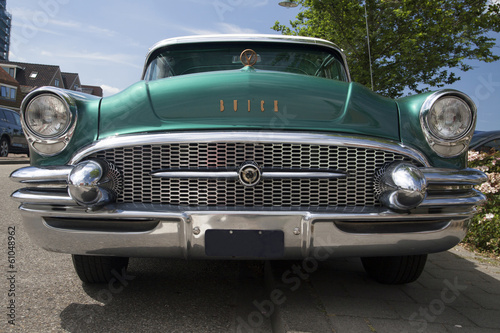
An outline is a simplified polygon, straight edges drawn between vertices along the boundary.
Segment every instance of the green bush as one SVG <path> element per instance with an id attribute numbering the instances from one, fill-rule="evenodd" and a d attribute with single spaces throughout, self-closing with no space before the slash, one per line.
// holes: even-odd
<path id="1" fill-rule="evenodd" d="M 478 208 L 478 213 L 472 220 L 468 233 L 463 242 L 469 245 L 474 249 L 480 252 L 486 252 L 498 256 L 500 255 L 500 161 L 500 152 L 482 153 L 471 151 L 469 154 L 469 167 L 475 168 L 485 172 L 488 176 L 488 181 L 477 187 L 476 188 L 485 194 L 487 198 L 487 202 Z"/>

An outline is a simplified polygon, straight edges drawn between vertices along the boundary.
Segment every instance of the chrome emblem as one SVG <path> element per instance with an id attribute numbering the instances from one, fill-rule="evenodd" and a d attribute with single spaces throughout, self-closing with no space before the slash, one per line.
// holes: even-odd
<path id="1" fill-rule="evenodd" d="M 254 162 L 244 162 L 238 171 L 239 179 L 242 185 L 249 187 L 253 187 L 257 185 L 260 181 L 261 179 L 261 172 L 259 166 Z"/>
<path id="2" fill-rule="evenodd" d="M 247 49 L 243 51 L 240 56 L 240 60 L 244 66 L 254 66 L 258 59 L 257 53 L 253 50 L 251 49 Z"/>

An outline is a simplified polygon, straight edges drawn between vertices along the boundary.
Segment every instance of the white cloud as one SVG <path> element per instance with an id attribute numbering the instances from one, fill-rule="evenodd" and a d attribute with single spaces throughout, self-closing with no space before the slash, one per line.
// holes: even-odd
<path id="1" fill-rule="evenodd" d="M 117 64 L 130 66 L 135 68 L 142 69 L 142 66 L 137 65 L 134 61 L 130 55 L 124 54 L 105 54 L 97 52 L 61 52 L 57 54 L 59 58 L 65 58 L 78 59 L 90 61 L 95 62 L 97 61 L 102 62 L 108 62 Z"/>
<path id="2" fill-rule="evenodd" d="M 103 96 L 105 97 L 116 94 L 116 93 L 120 92 L 120 89 L 118 88 L 106 85 L 102 85 L 100 86 L 103 90 Z"/>
<path id="3" fill-rule="evenodd" d="M 16 31 L 13 31 L 12 35 L 20 35 L 18 39 L 30 39 L 34 37 L 35 37 L 38 32 L 42 32 L 54 35 L 61 36 L 65 36 L 65 35 L 57 31 L 52 30 L 43 28 L 44 27 L 37 27 L 33 25 L 24 23 L 19 23 L 16 21 L 12 21 L 11 25 L 14 27 L 21 28 Z"/>
<path id="4" fill-rule="evenodd" d="M 31 29 L 43 32 L 60 35 L 65 35 L 45 28 L 48 26 L 55 26 L 59 28 L 71 29 L 79 32 L 88 33 L 100 36 L 114 37 L 117 33 L 112 30 L 91 25 L 84 24 L 78 21 L 72 20 L 55 20 L 52 15 L 49 15 L 40 10 L 39 11 L 25 8 L 13 8 L 12 13 L 13 17 L 12 24 L 14 26 Z"/>
<path id="5" fill-rule="evenodd" d="M 233 24 L 221 22 L 216 23 L 216 29 L 200 29 L 189 27 L 184 27 L 180 26 L 178 28 L 190 34 L 199 35 L 227 34 L 254 34 L 258 32 L 253 29 L 247 28 L 243 28 Z"/>
<path id="6" fill-rule="evenodd" d="M 217 0 L 209 2 L 213 6 L 227 6 L 228 8 L 247 7 L 259 7 L 267 5 L 269 2 L 269 0 L 253 1 L 236 0 L 226 1 Z M 190 2 L 202 5 L 206 5 L 209 3 L 205 0 L 189 0 L 189 3 Z"/>
<path id="7" fill-rule="evenodd" d="M 89 26 L 87 31 L 93 33 L 101 35 L 103 34 L 109 37 L 112 37 L 116 35 L 116 32 L 108 29 L 102 28 L 95 26 Z"/>
<path id="8" fill-rule="evenodd" d="M 257 33 L 257 30 L 252 29 L 248 28 L 244 28 L 237 26 L 233 24 L 225 23 L 219 23 L 217 24 L 222 31 L 222 33 L 231 34 L 253 34 Z"/>

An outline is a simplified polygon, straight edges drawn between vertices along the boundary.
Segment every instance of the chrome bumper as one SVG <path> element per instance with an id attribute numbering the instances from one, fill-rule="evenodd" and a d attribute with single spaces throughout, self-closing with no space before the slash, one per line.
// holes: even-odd
<path id="1" fill-rule="evenodd" d="M 13 180 L 32 187 L 19 190 L 12 194 L 13 198 L 21 203 L 20 207 L 27 232 L 41 247 L 49 251 L 76 254 L 140 257 L 212 258 L 206 251 L 206 234 L 208 230 L 241 231 L 279 231 L 283 236 L 284 245 L 283 254 L 279 259 L 296 259 L 314 256 L 344 257 L 349 256 L 382 256 L 420 254 L 444 251 L 456 245 L 465 236 L 469 220 L 475 213 L 475 205 L 481 204 L 485 199 L 484 195 L 471 187 L 486 180 L 485 174 L 474 169 L 454 170 L 420 168 L 429 185 L 427 198 L 416 208 L 408 212 L 400 213 L 384 208 L 351 208 L 333 207 L 325 209 L 261 208 L 201 208 L 146 204 L 109 204 L 94 210 L 79 206 L 67 193 L 67 178 L 73 166 L 57 167 L 29 167 L 17 170 L 10 176 Z M 232 256 L 218 256 L 217 259 L 232 259 Z"/>
<path id="2" fill-rule="evenodd" d="M 444 251 L 456 245 L 465 235 L 469 219 L 475 211 L 444 211 L 434 214 L 398 214 L 385 210 L 347 209 L 325 212 L 277 211 L 181 211 L 176 209 L 166 210 L 162 206 L 124 204 L 92 212 L 80 207 L 61 207 L 57 209 L 48 206 L 28 205 L 21 206 L 25 227 L 31 238 L 43 248 L 50 251 L 75 254 L 124 256 L 133 257 L 211 258 L 206 253 L 205 235 L 208 230 L 227 230 L 282 231 L 284 236 L 284 255 L 278 259 L 298 259 L 313 256 L 343 257 L 350 256 L 379 256 L 421 254 Z M 217 257 L 217 259 L 236 259 L 233 257 Z"/>

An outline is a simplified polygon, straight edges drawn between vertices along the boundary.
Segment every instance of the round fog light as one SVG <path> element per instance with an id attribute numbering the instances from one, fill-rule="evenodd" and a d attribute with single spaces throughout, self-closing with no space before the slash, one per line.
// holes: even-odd
<path id="1" fill-rule="evenodd" d="M 416 207 L 426 198 L 427 183 L 424 175 L 417 167 L 411 164 L 400 162 L 390 164 L 381 176 L 377 184 L 380 195 L 380 200 L 382 204 L 392 209 L 399 210 L 408 210 Z"/>
<path id="2" fill-rule="evenodd" d="M 102 192 L 98 186 L 98 184 L 103 175 L 103 168 L 97 161 L 85 161 L 76 165 L 70 173 L 68 180 L 68 192 L 72 199 L 81 205 L 88 206 L 96 203 L 102 198 Z"/>

